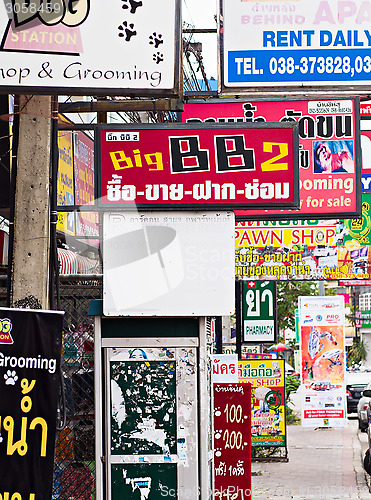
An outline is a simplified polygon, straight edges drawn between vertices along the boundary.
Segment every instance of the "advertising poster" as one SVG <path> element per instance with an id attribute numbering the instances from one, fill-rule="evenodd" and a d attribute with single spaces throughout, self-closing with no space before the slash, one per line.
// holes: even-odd
<path id="1" fill-rule="evenodd" d="M 344 296 L 319 296 L 299 297 L 299 314 L 300 342 L 302 357 L 302 423 L 303 427 L 345 427 L 345 406 L 346 402 L 345 387 L 345 354 L 344 329 L 345 321 Z"/>
<path id="2" fill-rule="evenodd" d="M 58 146 L 59 156 L 57 180 L 57 206 L 67 206 L 74 205 L 75 201 L 74 190 L 74 164 L 73 155 L 72 132 L 68 131 L 60 131 L 58 134 Z M 69 235 L 74 235 L 75 233 L 74 212 L 58 212 L 57 230 Z"/>
<path id="3" fill-rule="evenodd" d="M 138 1 L 97 2 L 90 0 L 70 1 L 10 0 L 0 3 L 0 58 L 1 62 L 0 83 L 2 90 L 11 88 L 15 91 L 51 93 L 85 95 L 122 95 L 133 94 L 144 95 L 150 91 L 152 95 L 178 95 L 180 82 L 180 41 L 181 33 L 180 0 L 159 0 L 155 3 Z"/>
<path id="4" fill-rule="evenodd" d="M 136 128 L 131 125 L 121 127 L 99 126 L 96 133 L 97 151 L 96 158 L 97 170 L 99 177 L 99 203 L 104 206 L 134 206 L 146 208 L 196 208 L 219 209 L 224 206 L 229 210 L 235 208 L 275 206 L 297 208 L 299 203 L 298 154 L 297 123 L 252 124 L 241 127 L 237 124 L 227 125 L 174 124 L 170 126 L 162 125 L 142 125 Z"/>
<path id="5" fill-rule="evenodd" d="M 242 383 L 250 382 L 252 386 L 251 440 L 252 440 L 252 447 L 286 447 L 286 441 L 285 388 L 285 377 L 284 360 L 280 359 L 251 359 L 239 362 L 239 381 Z"/>
<path id="6" fill-rule="evenodd" d="M 271 92 L 298 87 L 304 92 L 316 88 L 353 87 L 367 87 L 371 71 L 369 20 L 369 3 L 361 0 L 334 2 L 315 0 L 297 0 L 293 2 L 276 2 L 273 6 L 265 1 L 233 1 L 221 0 L 220 38 L 222 90 L 234 92 L 269 88 Z"/>
<path id="7" fill-rule="evenodd" d="M 75 193 L 75 205 L 94 205 L 95 197 L 94 166 L 94 141 L 84 133 L 79 131 L 73 133 L 73 147 L 74 169 Z M 95 212 L 78 212 L 76 215 L 76 236 L 95 236 L 99 237 L 98 220 L 98 214 Z M 94 242 L 94 240 L 89 240 L 90 244 L 94 243 L 97 247 L 98 242 Z"/>
<path id="8" fill-rule="evenodd" d="M 350 218 L 359 216 L 361 211 L 360 169 L 361 165 L 359 121 L 359 99 L 350 99 L 261 101 L 253 101 L 243 98 L 236 100 L 224 100 L 202 103 L 196 101 L 185 105 L 181 120 L 188 123 L 232 123 L 297 122 L 299 126 L 299 168 L 300 190 L 300 210 L 277 210 L 267 203 L 267 209 L 259 210 L 236 210 L 236 220 L 241 221 L 245 220 L 314 219 Z M 241 6 L 254 6 L 254 2 L 240 2 Z"/>
<path id="9" fill-rule="evenodd" d="M 242 342 L 275 342 L 276 338 L 276 286 L 274 281 L 253 281 L 251 280 L 243 283 L 243 331 Z"/>
<path id="10" fill-rule="evenodd" d="M 214 417 L 214 500 L 222 500 L 226 498 L 234 498 L 242 500 L 251 500 L 251 436 L 250 432 L 251 424 L 251 384 L 239 383 L 234 384 L 220 383 L 213 383 Z"/>
<path id="11" fill-rule="evenodd" d="M 0 465 L 2 472 L 0 479 L 0 498 L 9 499 L 51 500 L 52 490 L 58 395 L 60 388 L 60 368 L 63 313 L 54 311 L 41 311 L 0 308 Z"/>

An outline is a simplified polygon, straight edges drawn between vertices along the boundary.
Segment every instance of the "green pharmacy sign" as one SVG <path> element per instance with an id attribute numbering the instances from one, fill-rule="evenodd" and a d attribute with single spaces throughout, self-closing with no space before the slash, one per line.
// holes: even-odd
<path id="1" fill-rule="evenodd" d="M 243 342 L 274 342 L 276 338 L 276 286 L 274 281 L 249 281 L 243 283 Z"/>

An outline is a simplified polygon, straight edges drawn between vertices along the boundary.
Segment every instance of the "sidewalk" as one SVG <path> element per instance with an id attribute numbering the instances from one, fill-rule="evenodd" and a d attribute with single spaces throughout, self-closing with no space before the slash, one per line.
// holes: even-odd
<path id="1" fill-rule="evenodd" d="M 371 500 L 371 497 L 362 465 L 362 457 L 361 444 L 359 440 L 356 420 L 347 420 L 346 428 L 307 429 L 297 425 L 287 427 L 288 462 L 253 462 L 252 467 L 252 500 L 261 499 L 268 500 L 278 498 L 282 500 L 296 499 L 298 500 L 353 499 Z"/>

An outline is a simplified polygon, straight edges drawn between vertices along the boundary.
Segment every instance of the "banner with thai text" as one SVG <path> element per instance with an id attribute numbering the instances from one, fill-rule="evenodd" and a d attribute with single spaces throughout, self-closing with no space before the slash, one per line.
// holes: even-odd
<path id="1" fill-rule="evenodd" d="M 185 104 L 182 121 L 188 123 L 236 123 L 297 122 L 299 126 L 299 167 L 300 189 L 300 210 L 277 210 L 269 204 L 262 210 L 236 210 L 237 221 L 246 220 L 311 219 L 326 219 L 358 217 L 361 211 L 361 163 L 359 121 L 359 99 L 300 100 L 264 101 L 252 101 L 243 97 L 237 100 L 217 100 L 204 102 L 196 101 Z"/>
<path id="2" fill-rule="evenodd" d="M 212 357 L 212 379 L 213 383 L 238 383 L 238 358 L 237 354 L 214 354 Z"/>
<path id="3" fill-rule="evenodd" d="M 297 123 L 257 124 L 212 125 L 188 124 L 126 126 L 100 126 L 95 130 L 99 151 L 96 155 L 98 173 L 100 177 L 98 198 L 102 206 L 121 206 L 156 209 L 165 208 L 222 209 L 262 208 L 268 205 L 296 208 L 299 204 L 298 153 Z"/>
<path id="4" fill-rule="evenodd" d="M 52 496 L 52 488 L 57 409 L 57 404 L 60 388 L 60 375 L 61 341 L 63 313 L 58 311 L 42 311 L 0 308 L 0 463 L 1 472 L 0 479 L 0 497 L 6 499 L 50 500 Z"/>
<path id="5" fill-rule="evenodd" d="M 18 92 L 74 95 L 146 95 L 149 91 L 152 98 L 157 95 L 178 96 L 180 91 L 181 19 L 180 13 L 181 5 L 180 0 L 158 0 L 154 2 L 131 1 L 119 2 L 98 2 L 90 0 L 71 1 L 13 0 L 0 3 L 0 50 L 1 54 L 0 85 L 2 91 L 9 89 Z"/>
<path id="6" fill-rule="evenodd" d="M 251 432 L 252 446 L 255 447 L 261 446 L 266 447 L 286 447 L 285 386 L 285 371 L 283 359 L 251 359 L 239 362 L 239 380 L 241 383 L 246 382 L 250 382 L 252 386 L 252 405 Z"/>
<path id="7" fill-rule="evenodd" d="M 283 279 L 306 280 L 342 279 L 347 280 L 357 279 L 361 282 L 371 277 L 371 253 L 370 249 L 371 223 L 371 194 L 363 193 L 362 214 L 362 219 L 326 220 L 246 221 L 237 223 L 235 233 L 235 272 L 238 279 L 249 280 L 274 280 Z"/>
<path id="8" fill-rule="evenodd" d="M 345 407 L 346 403 L 345 384 L 345 319 L 344 298 L 341 294 L 336 296 L 299 296 L 299 318 L 300 342 L 302 357 L 301 365 L 302 387 L 302 427 L 345 427 Z"/>
<path id="9" fill-rule="evenodd" d="M 251 436 L 250 432 L 251 424 L 251 385 L 242 383 L 231 384 L 223 383 L 213 383 L 214 412 L 214 500 L 221 500 L 228 498 L 234 498 L 242 500 L 251 500 Z"/>

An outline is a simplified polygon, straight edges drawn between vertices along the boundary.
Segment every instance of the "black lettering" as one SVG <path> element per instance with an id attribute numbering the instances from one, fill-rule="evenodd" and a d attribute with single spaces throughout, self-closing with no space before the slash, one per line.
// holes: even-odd
<path id="1" fill-rule="evenodd" d="M 253 170 L 255 166 L 254 150 L 250 148 L 245 149 L 245 137 L 242 135 L 238 135 L 234 136 L 217 136 L 215 139 L 216 143 L 217 163 L 217 170 L 222 172 L 223 171 L 248 170 Z"/>
<path id="2" fill-rule="evenodd" d="M 171 164 L 172 171 L 176 173 L 182 172 L 201 171 L 209 171 L 209 151 L 200 149 L 199 137 L 184 137 L 171 137 L 170 140 Z"/>

